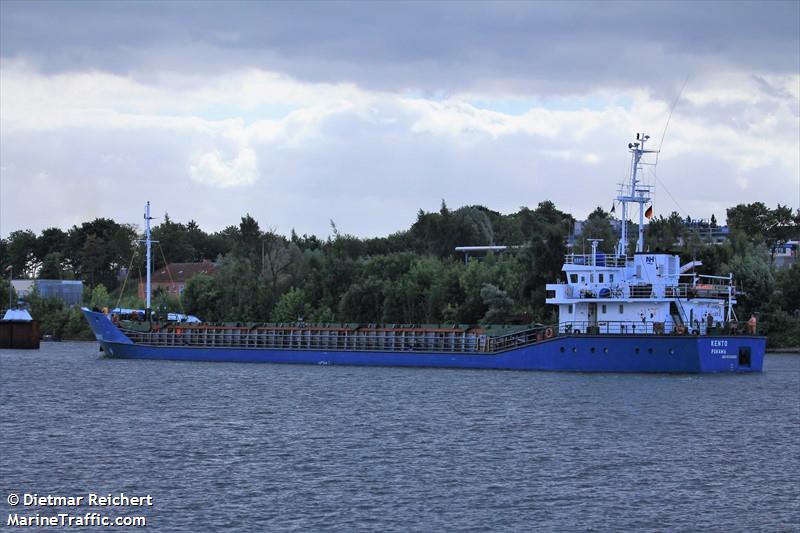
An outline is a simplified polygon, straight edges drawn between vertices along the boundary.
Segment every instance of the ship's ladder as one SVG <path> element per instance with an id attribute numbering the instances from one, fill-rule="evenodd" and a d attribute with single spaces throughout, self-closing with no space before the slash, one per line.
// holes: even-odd
<path id="1" fill-rule="evenodd" d="M 685 326 L 684 322 L 685 311 L 679 299 L 677 298 L 670 303 L 670 313 L 673 323 L 673 328 L 680 326 Z"/>

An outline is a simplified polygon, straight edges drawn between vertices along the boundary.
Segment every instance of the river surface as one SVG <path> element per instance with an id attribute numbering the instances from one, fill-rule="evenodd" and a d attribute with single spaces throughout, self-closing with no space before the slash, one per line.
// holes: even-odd
<path id="1" fill-rule="evenodd" d="M 762 375 L 630 375 L 141 361 L 105 360 L 94 343 L 43 343 L 40 351 L 0 350 L 0 518 L 5 529 L 10 512 L 23 516 L 97 511 L 106 516 L 145 516 L 149 531 L 533 531 L 796 531 L 800 524 L 800 355 L 768 353 Z M 71 496 L 121 493 L 153 496 L 153 506 L 88 508 L 9 506 L 8 494 Z"/>

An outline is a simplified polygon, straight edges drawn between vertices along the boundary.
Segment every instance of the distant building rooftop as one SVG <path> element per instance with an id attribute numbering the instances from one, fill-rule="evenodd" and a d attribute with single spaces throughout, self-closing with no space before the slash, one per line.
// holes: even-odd
<path id="1" fill-rule="evenodd" d="M 196 263 L 171 263 L 166 266 L 159 269 L 154 272 L 151 279 L 152 283 L 168 283 L 172 282 L 179 283 L 184 283 L 191 278 L 198 274 L 202 274 L 214 275 L 216 271 L 215 263 L 208 261 Z"/>
<path id="2" fill-rule="evenodd" d="M 32 317 L 27 310 L 23 309 L 8 309 L 5 313 L 3 317 L 3 321 L 25 321 L 29 322 L 33 320 Z"/>

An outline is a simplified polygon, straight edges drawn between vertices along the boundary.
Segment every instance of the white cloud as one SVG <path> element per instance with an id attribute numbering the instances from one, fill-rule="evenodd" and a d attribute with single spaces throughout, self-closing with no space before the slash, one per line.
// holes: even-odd
<path id="1" fill-rule="evenodd" d="M 581 217 L 613 196 L 615 184 L 627 171 L 626 143 L 635 131 L 648 131 L 656 148 L 670 105 L 642 89 L 614 93 L 604 90 L 542 101 L 507 92 L 427 97 L 412 91 L 371 91 L 343 83 L 304 83 L 277 73 L 244 68 L 215 76 L 159 74 L 146 82 L 99 71 L 43 75 L 16 61 L 0 64 L 0 119 L 3 193 L 0 219 L 4 233 L 22 227 L 61 225 L 106 211 L 110 216 L 130 210 L 137 214 L 145 193 L 168 190 L 169 205 L 158 204 L 177 220 L 197 219 L 205 228 L 218 229 L 236 221 L 244 211 L 263 218 L 263 224 L 325 235 L 331 218 L 352 234 L 380 235 L 407 227 L 418 208 L 437 209 L 442 197 L 452 206 L 477 203 L 506 212 L 547 199 Z M 733 73 L 721 84 L 712 77 L 693 79 L 685 100 L 678 105 L 663 147 L 659 175 L 682 206 L 699 216 L 724 218 L 724 208 L 736 203 L 760 200 L 770 204 L 791 202 L 784 191 L 796 190 L 800 175 L 798 156 L 800 121 L 793 107 L 800 78 Z M 33 220 L 15 201 L 33 181 L 43 204 L 50 206 Z M 135 198 L 116 188 L 132 180 L 147 180 Z M 70 203 L 62 203 L 62 189 L 69 188 Z M 662 196 L 661 207 L 672 202 Z"/>
<path id="2" fill-rule="evenodd" d="M 189 173 L 192 179 L 201 184 L 223 188 L 248 186 L 254 184 L 258 178 L 258 161 L 255 151 L 249 147 L 242 147 L 238 152 L 235 158 L 226 161 L 224 157 L 219 150 L 210 151 L 193 157 L 189 169 Z"/>

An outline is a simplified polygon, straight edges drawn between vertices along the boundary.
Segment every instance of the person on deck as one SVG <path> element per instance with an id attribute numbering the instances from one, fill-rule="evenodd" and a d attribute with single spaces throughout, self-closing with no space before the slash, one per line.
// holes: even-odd
<path id="1" fill-rule="evenodd" d="M 756 316 L 752 315 L 751 316 L 747 323 L 747 328 L 748 334 L 753 335 L 757 334 L 756 333 L 757 321 Z"/>

